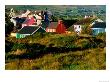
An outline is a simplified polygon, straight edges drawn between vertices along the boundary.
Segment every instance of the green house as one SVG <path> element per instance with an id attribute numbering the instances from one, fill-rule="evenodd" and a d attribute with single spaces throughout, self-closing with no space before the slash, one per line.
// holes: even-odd
<path id="1" fill-rule="evenodd" d="M 25 26 L 19 30 L 16 34 L 16 38 L 23 38 L 27 36 L 32 35 L 36 32 L 43 32 L 41 33 L 46 32 L 45 28 L 43 28 L 40 26 Z"/>

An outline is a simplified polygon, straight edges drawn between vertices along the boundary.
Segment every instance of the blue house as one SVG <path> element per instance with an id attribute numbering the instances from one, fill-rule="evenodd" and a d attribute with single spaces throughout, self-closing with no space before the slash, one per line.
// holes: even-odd
<path id="1" fill-rule="evenodd" d="M 106 32 L 106 22 L 95 22 L 97 23 L 93 24 L 91 28 L 93 35 L 97 35 L 97 34 Z"/>

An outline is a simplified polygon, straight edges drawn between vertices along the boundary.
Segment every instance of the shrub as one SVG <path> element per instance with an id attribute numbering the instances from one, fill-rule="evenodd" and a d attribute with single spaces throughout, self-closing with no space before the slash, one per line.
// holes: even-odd
<path id="1" fill-rule="evenodd" d="M 106 42 L 106 33 L 104 32 L 105 33 L 100 33 L 95 37 L 98 39 L 100 39 L 104 42 Z"/>
<path id="2" fill-rule="evenodd" d="M 12 49 L 13 45 L 13 43 L 5 40 L 5 52 L 7 53 L 8 52 Z"/>
<path id="3" fill-rule="evenodd" d="M 77 42 L 76 43 L 77 46 L 83 49 L 90 48 L 91 46 L 91 42 L 87 39 L 82 39 Z"/>
<path id="4" fill-rule="evenodd" d="M 74 36 L 65 36 L 57 38 L 54 39 L 53 42 L 57 47 L 65 47 L 69 46 L 67 47 L 71 46 L 71 47 L 75 45 L 71 45 L 75 43 L 73 42 L 78 39 L 78 36 L 74 35 L 76 36 L 72 35 Z"/>
<path id="5" fill-rule="evenodd" d="M 15 43 L 13 47 L 12 46 L 12 50 L 14 50 L 21 49 L 19 50 L 23 49 L 26 49 L 27 48 L 26 44 L 19 43 Z"/>
<path id="6" fill-rule="evenodd" d="M 86 25 L 82 27 L 82 32 L 80 33 L 85 34 L 87 34 L 91 35 L 92 34 L 92 30 L 90 29 L 89 25 Z"/>

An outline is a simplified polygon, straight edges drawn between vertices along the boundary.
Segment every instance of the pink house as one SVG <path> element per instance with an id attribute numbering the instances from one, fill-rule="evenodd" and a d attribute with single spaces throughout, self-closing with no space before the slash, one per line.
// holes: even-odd
<path id="1" fill-rule="evenodd" d="M 29 17 L 23 22 L 22 27 L 27 26 L 33 25 L 36 21 L 35 21 L 34 17 L 29 18 Z"/>

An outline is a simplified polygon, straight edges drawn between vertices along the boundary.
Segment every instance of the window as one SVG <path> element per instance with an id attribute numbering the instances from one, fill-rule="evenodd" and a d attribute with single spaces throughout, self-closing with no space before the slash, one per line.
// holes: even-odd
<path id="1" fill-rule="evenodd" d="M 80 29 L 80 26 L 79 27 Z"/>

